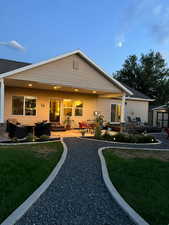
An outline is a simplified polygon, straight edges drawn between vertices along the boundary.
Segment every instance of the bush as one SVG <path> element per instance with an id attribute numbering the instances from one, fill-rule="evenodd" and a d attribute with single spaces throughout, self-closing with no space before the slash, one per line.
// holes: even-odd
<path id="1" fill-rule="evenodd" d="M 49 137 L 48 135 L 41 135 L 40 138 L 41 139 L 39 140 L 46 141 L 50 138 Z"/>
<path id="2" fill-rule="evenodd" d="M 14 143 L 18 143 L 18 139 L 15 137 L 14 137 L 10 140 Z"/>
<path id="3" fill-rule="evenodd" d="M 139 135 L 138 140 L 139 143 L 152 143 L 157 142 L 155 138 L 153 136 L 149 135 Z"/>
<path id="4" fill-rule="evenodd" d="M 35 141 L 36 137 L 31 134 L 28 134 L 27 138 L 26 136 L 26 141 L 29 142 Z"/>
<path id="5" fill-rule="evenodd" d="M 100 125 L 97 125 L 95 129 L 95 133 L 94 136 L 98 139 L 102 138 L 101 137 L 101 130 Z"/>
<path id="6" fill-rule="evenodd" d="M 101 139 L 106 140 L 112 140 L 112 135 L 110 135 L 108 130 L 104 131 L 106 132 L 101 136 Z"/>
<path id="7" fill-rule="evenodd" d="M 101 136 L 101 139 L 111 141 L 117 142 L 134 143 L 153 143 L 157 142 L 155 138 L 154 137 L 150 135 L 138 134 L 129 134 L 119 133 L 115 135 L 111 135 L 107 132 L 105 132 L 105 134 Z"/>
<path id="8" fill-rule="evenodd" d="M 87 129 L 83 129 L 80 131 L 82 135 L 82 137 L 84 137 L 87 131 Z"/>

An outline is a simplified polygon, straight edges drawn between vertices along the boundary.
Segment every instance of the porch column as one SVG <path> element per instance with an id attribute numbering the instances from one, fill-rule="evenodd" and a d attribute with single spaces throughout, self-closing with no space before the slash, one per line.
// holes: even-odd
<path id="1" fill-rule="evenodd" d="M 4 78 L 0 79 L 0 123 L 4 123 L 4 79 L 2 79 Z"/>
<path id="2" fill-rule="evenodd" d="M 125 104 L 126 94 L 124 93 L 122 97 L 121 111 L 121 121 L 120 119 L 121 127 L 121 131 L 122 133 L 124 129 L 125 117 Z"/>

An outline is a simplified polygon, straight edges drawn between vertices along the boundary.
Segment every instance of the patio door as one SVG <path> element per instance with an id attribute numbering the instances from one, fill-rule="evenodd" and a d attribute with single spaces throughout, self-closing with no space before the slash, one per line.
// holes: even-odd
<path id="1" fill-rule="evenodd" d="M 121 105 L 119 104 L 111 104 L 111 122 L 120 122 L 121 114 Z"/>
<path id="2" fill-rule="evenodd" d="M 50 102 L 50 114 L 49 116 L 50 122 L 60 122 L 61 105 L 61 104 L 60 100 L 55 99 L 51 99 Z"/>
<path id="3" fill-rule="evenodd" d="M 157 126 L 161 128 L 164 128 L 169 127 L 169 113 L 167 112 L 157 112 Z"/>

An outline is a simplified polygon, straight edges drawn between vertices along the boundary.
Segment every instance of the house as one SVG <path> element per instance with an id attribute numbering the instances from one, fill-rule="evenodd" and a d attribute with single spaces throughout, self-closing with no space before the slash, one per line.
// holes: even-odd
<path id="1" fill-rule="evenodd" d="M 152 109 L 153 115 L 153 126 L 156 126 L 160 128 L 164 128 L 169 127 L 169 114 L 168 105 L 162 105 L 157 107 L 156 107 Z"/>
<path id="2" fill-rule="evenodd" d="M 149 103 L 154 101 L 154 99 L 152 99 L 139 91 L 136 90 L 123 83 L 122 82 L 123 86 L 124 86 L 134 94 L 130 96 L 128 95 L 126 95 L 125 102 L 125 121 L 127 121 L 129 116 L 133 121 L 136 117 L 140 118 L 142 122 L 146 123 L 150 122 L 149 119 Z M 113 101 L 115 100 L 114 98 Z"/>
<path id="3" fill-rule="evenodd" d="M 46 120 L 52 122 L 58 122 L 63 123 L 67 115 L 71 116 L 72 121 L 74 121 L 73 126 L 78 128 L 78 122 L 83 121 L 92 120 L 96 112 L 103 113 L 105 121 L 110 121 L 114 123 L 124 123 L 127 117 L 127 116 L 136 117 L 140 117 L 143 122 L 148 122 L 148 110 L 149 102 L 152 100 L 130 88 L 122 84 L 109 76 L 87 56 L 81 50 L 77 50 L 39 63 L 32 64 L 19 62 L 8 60 L 0 60 L 0 122 L 3 123 L 8 119 L 15 119 L 23 124 L 31 124 L 39 121 Z"/>

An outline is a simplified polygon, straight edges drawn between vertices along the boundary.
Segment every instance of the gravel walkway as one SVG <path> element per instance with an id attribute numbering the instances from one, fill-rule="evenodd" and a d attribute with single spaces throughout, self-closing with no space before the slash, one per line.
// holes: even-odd
<path id="1" fill-rule="evenodd" d="M 63 166 L 54 181 L 43 195 L 39 199 L 15 225 L 135 225 L 112 199 L 104 184 L 102 179 L 100 163 L 97 151 L 99 147 L 113 145 L 111 144 L 93 141 L 83 140 L 76 138 L 66 138 L 65 141 L 68 146 L 68 156 Z"/>

